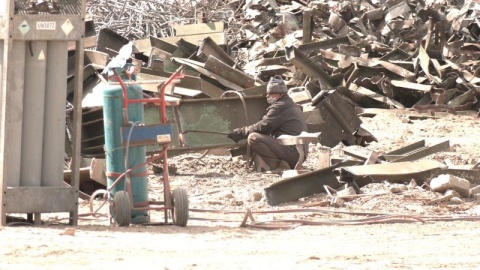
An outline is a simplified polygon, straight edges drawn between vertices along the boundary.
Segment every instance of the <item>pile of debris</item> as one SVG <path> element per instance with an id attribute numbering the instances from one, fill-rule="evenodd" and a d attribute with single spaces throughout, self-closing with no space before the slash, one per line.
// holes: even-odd
<path id="1" fill-rule="evenodd" d="M 394 1 L 317 1 L 299 0 L 285 1 L 263 0 L 237 1 L 190 1 L 176 1 L 172 4 L 152 0 L 100 1 L 90 0 L 87 10 L 94 22 L 97 38 L 95 48 L 86 51 L 87 63 L 84 82 L 86 93 L 98 84 L 97 72 L 103 69 L 125 43 L 134 40 L 134 63 L 138 68 L 138 79 L 144 90 L 155 94 L 156 88 L 141 81 L 166 79 L 181 66 L 186 67 L 187 76 L 166 94 L 173 100 L 217 99 L 226 96 L 256 97 L 265 95 L 267 80 L 274 75 L 281 75 L 286 79 L 290 96 L 302 107 L 309 125 L 309 132 L 321 132 L 320 144 L 331 148 L 341 142 L 345 145 L 364 145 L 377 139 L 362 127 L 359 115 L 374 114 L 383 109 L 395 110 L 419 114 L 444 112 L 476 115 L 480 105 L 480 46 L 478 42 L 480 34 L 480 4 L 474 1 Z M 429 150 L 417 152 L 426 145 L 421 143 L 380 156 L 371 152 L 366 155 L 352 154 L 357 158 L 355 162 L 331 162 L 332 166 L 287 179 L 266 189 L 269 204 L 275 205 L 281 202 L 308 196 L 305 192 L 296 194 L 291 187 L 298 181 L 313 184 L 307 192 L 324 192 L 324 184 L 339 189 L 338 173 L 341 180 L 359 188 L 375 178 L 374 171 L 380 171 L 378 179 L 392 178 L 384 172 L 394 173 L 396 168 L 413 168 L 411 173 L 436 172 L 442 168 L 442 164 L 415 160 L 449 147 L 448 141 L 435 146 Z M 85 102 L 85 112 L 91 114 L 91 107 L 97 106 Z M 93 135 L 84 137 L 91 142 Z M 314 179 L 322 179 L 321 185 Z"/>
<path id="2" fill-rule="evenodd" d="M 115 0 L 87 0 L 87 7 L 86 14 L 95 21 L 95 28 L 98 33 L 103 28 L 108 28 L 131 40 L 142 39 L 152 36 L 163 38 L 175 35 L 174 29 L 170 26 L 173 24 L 192 24 L 198 21 L 205 22 L 226 21 L 230 18 L 236 17 L 233 12 L 231 6 L 223 1 L 186 1 L 178 0 L 156 1 L 134 0 L 121 1 Z"/>
<path id="3" fill-rule="evenodd" d="M 173 1 L 184 5 L 167 4 L 162 1 L 150 1 L 132 0 L 121 3 L 113 1 L 91 1 L 88 10 L 95 22 L 97 31 L 107 28 L 128 39 L 136 39 L 138 51 L 146 58 L 148 67 L 169 72 L 168 63 L 174 57 L 176 63 L 189 65 L 201 75 L 215 79 L 223 89 L 243 90 L 263 84 L 270 76 L 279 74 L 289 79 L 289 86 L 307 88 L 309 96 L 314 97 L 323 91 L 338 90 L 358 106 L 364 108 L 412 108 L 418 111 L 459 111 L 477 109 L 480 78 L 479 68 L 480 4 L 472 0 L 464 1 L 279 1 L 200 1 L 196 4 Z M 232 78 L 218 78 L 213 70 L 218 71 L 226 67 L 229 74 L 241 75 L 237 81 Z M 152 41 L 148 44 L 143 38 L 159 38 L 168 43 L 167 48 Z M 213 43 L 218 44 L 223 51 L 209 52 L 204 50 Z M 167 67 L 157 66 L 158 62 L 163 62 Z"/>
<path id="4" fill-rule="evenodd" d="M 102 69 L 123 45 L 134 39 L 135 63 L 139 70 L 139 80 L 153 80 L 168 77 L 181 66 L 187 66 L 187 78 L 166 94 L 179 99 L 220 98 L 232 89 L 245 96 L 265 95 L 267 80 L 274 75 L 281 75 L 288 81 L 289 93 L 303 109 L 309 119 L 309 132 L 323 132 L 321 144 L 332 147 L 340 142 L 350 145 L 359 145 L 375 139 L 362 128 L 357 114 L 377 113 L 379 109 L 398 109 L 403 111 L 465 113 L 474 115 L 480 106 L 477 98 L 480 94 L 480 47 L 478 43 L 480 32 L 479 22 L 480 4 L 470 0 L 465 2 L 383 1 L 379 2 L 361 1 L 352 2 L 294 1 L 200 1 L 194 4 L 174 5 L 152 1 L 135 0 L 118 3 L 113 1 L 89 2 L 88 11 L 93 18 L 98 35 L 95 49 L 87 52 L 87 63 L 93 63 L 85 76 L 94 76 L 95 70 Z M 149 11 L 167 14 L 147 21 L 158 25 L 166 34 L 156 34 L 135 24 L 132 18 L 151 16 Z M 144 85 L 144 90 L 156 92 L 156 86 Z M 149 37 L 132 35 L 134 29 Z M 336 133 L 331 131 L 336 126 L 342 126 Z M 123 22 L 114 28 L 115 22 Z M 199 22 L 189 24 L 193 20 Z"/>

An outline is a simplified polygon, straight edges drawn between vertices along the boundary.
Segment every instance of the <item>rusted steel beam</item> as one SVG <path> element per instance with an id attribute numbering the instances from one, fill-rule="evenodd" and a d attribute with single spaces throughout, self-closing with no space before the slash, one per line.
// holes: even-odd
<path id="1" fill-rule="evenodd" d="M 208 77 L 210 77 L 216 80 L 221 84 L 230 89 L 240 91 L 244 89 L 245 88 L 241 86 L 234 83 L 215 73 L 210 71 L 205 68 L 205 64 L 200 62 L 182 58 L 171 57 L 173 62 L 178 64 L 185 65 L 204 75 Z"/>
<path id="2" fill-rule="evenodd" d="M 206 37 L 208 38 L 203 39 L 199 46 L 197 55 L 198 57 L 201 53 L 202 54 L 207 58 L 211 56 L 214 56 L 225 64 L 231 66 L 233 66 L 235 63 L 231 57 L 216 43 L 215 43 L 211 37 Z"/>
<path id="3" fill-rule="evenodd" d="M 267 203 L 272 206 L 275 206 L 286 202 L 293 201 L 316 194 L 325 192 L 323 186 L 327 185 L 334 189 L 339 188 L 342 184 L 338 180 L 333 170 L 340 167 L 345 166 L 357 165 L 358 163 L 354 161 L 345 161 L 335 165 L 296 176 L 282 180 L 271 185 L 265 189 L 265 194 L 267 199 Z"/>
<path id="4" fill-rule="evenodd" d="M 444 151 L 450 147 L 449 141 L 447 140 L 446 140 L 441 142 L 428 146 L 421 147 L 405 153 L 399 156 L 399 152 L 394 152 L 394 154 L 390 153 L 384 154 L 383 156 L 386 160 L 390 160 L 392 162 L 397 162 L 412 161 L 420 159 L 440 151 Z"/>
<path id="5" fill-rule="evenodd" d="M 407 154 L 413 151 L 415 151 L 421 148 L 425 147 L 426 143 L 425 144 L 425 140 L 421 140 L 414 143 L 408 145 L 404 147 L 388 152 L 383 155 L 385 160 L 390 161 L 400 156 L 406 155 Z M 393 158 L 388 158 L 391 156 Z"/>
<path id="6" fill-rule="evenodd" d="M 242 90 L 242 93 L 246 95 L 247 96 L 264 95 L 266 94 L 266 90 L 267 86 L 266 84 L 262 84 L 264 85 L 256 86 Z"/>
<path id="7" fill-rule="evenodd" d="M 350 89 L 345 94 L 354 101 L 362 100 L 364 102 L 371 103 L 375 105 L 374 107 L 390 108 L 393 107 L 399 109 L 404 109 L 405 107 L 399 102 L 393 99 L 387 97 L 364 87 L 355 87 L 355 85 L 350 85 Z"/>
<path id="8" fill-rule="evenodd" d="M 183 53 L 184 55 L 188 56 L 192 59 L 196 59 L 197 58 L 195 55 L 198 49 L 198 46 L 182 38 L 175 43 L 178 47 Z"/>
<path id="9" fill-rule="evenodd" d="M 150 36 L 150 38 L 151 46 L 162 50 L 172 54 L 179 48 L 175 44 L 168 42 L 163 39 L 158 38 L 153 36 Z"/>
<path id="10" fill-rule="evenodd" d="M 245 69 L 250 69 L 261 66 L 281 65 L 284 65 L 288 63 L 285 56 L 280 56 L 276 57 L 268 58 L 263 58 L 258 60 L 252 61 L 246 64 L 244 68 Z"/>
<path id="11" fill-rule="evenodd" d="M 323 68 L 317 65 L 311 60 L 306 56 L 298 49 L 293 46 L 285 46 L 286 59 L 294 65 L 299 68 L 307 75 L 315 79 L 318 79 L 322 90 L 326 90 L 333 89 L 332 85 L 329 81 L 329 76 L 323 69 Z"/>
<path id="12" fill-rule="evenodd" d="M 150 51 L 150 55 L 149 56 L 151 61 L 152 58 L 164 61 L 165 60 L 170 58 L 171 56 L 172 58 L 172 54 L 168 52 L 158 48 L 154 47 L 152 47 Z"/>
<path id="13" fill-rule="evenodd" d="M 112 58 L 118 54 L 118 52 L 123 46 L 124 45 L 128 43 L 128 39 L 116 33 L 110 29 L 106 28 L 102 29 L 101 29 L 98 35 L 97 41 L 97 45 L 96 50 L 99 51 L 106 53 Z"/>
<path id="14" fill-rule="evenodd" d="M 341 44 L 347 45 L 351 45 L 350 40 L 347 35 L 342 37 L 329 39 L 322 41 L 316 42 L 312 42 L 307 44 L 303 44 L 298 46 L 298 50 L 307 55 L 308 55 L 313 52 L 322 49 L 335 49 Z"/>
<path id="15" fill-rule="evenodd" d="M 224 92 L 222 89 L 205 80 L 200 77 L 189 76 L 185 76 L 176 86 L 192 89 L 200 90 L 201 91 L 208 96 L 214 98 L 219 98 Z"/>
<path id="16" fill-rule="evenodd" d="M 451 113 L 445 112 L 419 112 L 407 110 L 399 109 L 390 109 L 368 108 L 355 108 L 357 115 L 364 117 L 373 117 L 379 114 L 394 114 L 400 116 L 406 116 L 410 119 L 435 119 L 443 117 L 447 117 L 451 116 Z M 477 117 L 478 113 L 472 110 L 465 111 L 457 111 L 456 114 L 461 115 L 472 117 Z"/>
<path id="17" fill-rule="evenodd" d="M 343 182 L 351 183 L 358 188 L 362 187 L 370 183 L 377 183 L 386 180 L 392 182 L 404 182 L 413 179 L 419 184 L 425 181 L 433 175 L 447 166 L 435 160 L 420 160 L 422 161 L 406 162 L 386 163 L 370 165 L 357 166 L 341 167 L 340 170 L 340 181 Z"/>
<path id="18" fill-rule="evenodd" d="M 205 63 L 205 69 L 216 74 L 229 81 L 244 88 L 249 88 L 255 86 L 255 79 L 251 77 L 244 72 L 234 68 L 224 63 L 215 57 L 216 56 L 210 55 Z"/>
<path id="19" fill-rule="evenodd" d="M 429 92 L 431 91 L 433 87 L 432 85 L 428 85 L 415 83 L 404 81 L 396 80 L 392 80 L 390 81 L 392 85 L 398 88 L 402 88 L 406 89 L 415 90 L 423 92 Z"/>
<path id="20" fill-rule="evenodd" d="M 85 50 L 84 52 L 86 57 L 91 64 L 92 64 L 94 68 L 99 69 L 104 69 L 107 65 L 109 62 L 109 56 L 107 53 L 99 52 L 101 51 L 89 50 Z"/>
<path id="21" fill-rule="evenodd" d="M 308 132 L 322 132 L 320 143 L 325 146 L 332 147 L 336 145 L 340 142 L 343 142 L 348 145 L 355 145 L 355 139 L 353 133 L 358 130 L 362 122 L 353 109 L 343 98 L 338 91 L 335 91 L 323 97 L 316 106 L 320 115 L 319 118 L 324 123 L 320 125 L 318 130 L 313 130 Z"/>
<path id="22" fill-rule="evenodd" d="M 145 54 L 149 52 L 150 52 L 152 46 L 151 43 L 150 39 L 149 38 L 147 39 L 140 39 L 133 41 L 134 45 L 134 46 L 136 49 L 137 50 L 133 53 L 140 53 Z"/>
<path id="23" fill-rule="evenodd" d="M 172 26 L 175 30 L 176 35 L 172 37 L 162 38 L 165 40 L 174 43 L 181 38 L 185 39 L 185 40 L 194 44 L 198 44 L 202 40 L 209 37 L 216 43 L 220 45 L 226 45 L 226 40 L 224 24 L 223 22 L 211 22 L 209 23 L 203 23 L 183 25 L 179 24 L 173 24 Z"/>
<path id="24" fill-rule="evenodd" d="M 302 43 L 305 44 L 310 43 L 312 40 L 312 36 L 314 23 L 313 18 L 312 12 L 308 10 L 303 13 L 303 34 Z"/>
<path id="25" fill-rule="evenodd" d="M 333 115 L 343 129 L 347 132 L 352 133 L 356 131 L 362 122 L 356 115 L 352 107 L 345 102 L 345 100 L 341 97 L 340 93 L 336 91 L 331 94 L 324 100 L 320 103 L 318 107 L 322 107 L 322 105 Z"/>
<path id="26" fill-rule="evenodd" d="M 360 160 L 363 162 L 366 162 L 372 154 L 375 151 L 369 150 L 361 147 L 355 146 L 357 147 L 347 147 L 341 150 L 345 153 L 344 154 Z"/>

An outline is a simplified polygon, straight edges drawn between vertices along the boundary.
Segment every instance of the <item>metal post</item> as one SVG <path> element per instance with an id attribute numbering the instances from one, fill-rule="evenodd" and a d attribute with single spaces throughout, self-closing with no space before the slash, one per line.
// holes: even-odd
<path id="1" fill-rule="evenodd" d="M 72 137 L 73 137 L 71 169 L 72 173 L 71 178 L 71 185 L 77 191 L 76 196 L 78 202 L 78 193 L 80 181 L 80 163 L 81 159 L 80 155 L 81 149 L 81 136 L 82 114 L 83 85 L 84 61 L 84 34 L 82 38 L 76 41 L 75 60 L 75 72 L 74 99 L 73 103 L 74 107 L 73 112 L 73 128 L 74 126 Z M 76 226 L 78 223 L 78 207 L 72 212 L 70 212 L 70 225 Z M 83 22 L 85 20 L 86 1 L 83 0 L 81 4 L 81 12 L 80 16 Z M 83 34 L 85 31 L 83 28 Z"/>

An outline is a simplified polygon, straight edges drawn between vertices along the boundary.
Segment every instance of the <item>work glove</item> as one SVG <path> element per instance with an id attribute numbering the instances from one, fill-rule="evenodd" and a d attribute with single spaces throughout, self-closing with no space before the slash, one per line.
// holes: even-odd
<path id="1" fill-rule="evenodd" d="M 235 129 L 228 134 L 227 137 L 232 140 L 236 143 L 240 142 L 239 141 L 243 139 L 243 135 L 241 134 L 241 130 L 238 128 Z"/>

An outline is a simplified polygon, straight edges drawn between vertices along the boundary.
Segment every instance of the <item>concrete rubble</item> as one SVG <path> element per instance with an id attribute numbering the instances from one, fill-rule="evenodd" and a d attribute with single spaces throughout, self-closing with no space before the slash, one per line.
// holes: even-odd
<path id="1" fill-rule="evenodd" d="M 460 195 L 465 196 L 463 197 L 468 197 L 469 193 L 470 186 L 470 182 L 468 180 L 453 176 L 454 175 L 443 175 L 443 174 L 433 178 L 430 182 L 430 186 L 433 191 L 440 192 L 445 192 L 449 190 L 453 190 L 455 191 Z"/>
<path id="2" fill-rule="evenodd" d="M 87 9 L 97 41 L 86 53 L 84 84 L 87 97 L 99 82 L 97 74 L 126 42 L 135 41 L 132 62 L 138 69 L 139 82 L 169 77 L 180 66 L 186 66 L 186 77 L 167 93 L 168 98 L 178 101 L 220 99 L 232 95 L 232 90 L 244 97 L 256 97 L 265 95 L 267 80 L 274 75 L 283 75 L 290 90 L 289 95 L 302 107 L 309 126 L 309 132 L 321 132 L 319 143 L 327 148 L 340 144 L 361 147 L 378 139 L 363 128 L 360 117 L 393 111 L 412 117 L 428 117 L 449 114 L 463 114 L 475 116 L 479 113 L 480 79 L 480 2 L 471 0 L 461 1 L 396 1 L 311 1 L 307 0 L 277 1 L 266 0 L 224 1 L 192 1 L 90 0 Z M 326 182 L 340 192 L 330 198 L 330 204 L 337 207 L 354 194 L 348 193 L 342 197 L 341 186 L 346 183 L 357 190 L 368 183 L 394 179 L 392 184 L 407 182 L 419 175 L 417 183 L 429 182 L 432 191 L 445 193 L 440 202 L 456 197 L 474 197 L 480 193 L 475 189 L 477 177 L 462 178 L 442 164 L 419 160 L 449 147 L 448 141 L 428 146 L 420 142 L 407 148 L 380 155 L 375 152 L 359 153 L 346 150 L 351 159 L 347 165 L 332 159 L 327 166 L 315 171 L 285 179 L 283 184 L 289 187 L 301 185 L 319 175 L 328 175 Z M 284 196 L 282 183 L 267 188 L 267 199 L 272 206 L 285 201 L 275 198 L 275 191 L 286 200 L 295 200 L 323 190 L 315 189 L 297 193 L 292 197 Z M 92 129 L 102 128 L 92 124 L 100 118 L 89 119 L 99 109 L 98 96 L 84 102 L 84 110 Z M 410 174 L 381 174 L 398 166 L 411 169 Z M 154 96 L 156 91 L 145 83 L 143 90 Z M 470 175 L 478 176 L 478 168 L 472 168 Z M 397 192 L 404 192 L 398 186 L 391 189 Z M 255 200 L 260 200 L 261 195 L 255 194 Z"/>

